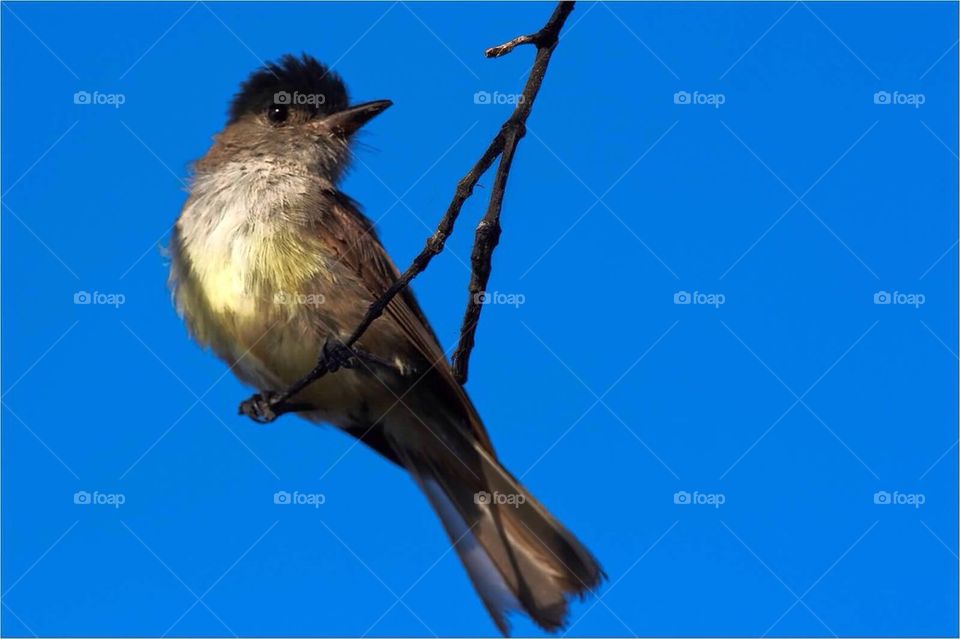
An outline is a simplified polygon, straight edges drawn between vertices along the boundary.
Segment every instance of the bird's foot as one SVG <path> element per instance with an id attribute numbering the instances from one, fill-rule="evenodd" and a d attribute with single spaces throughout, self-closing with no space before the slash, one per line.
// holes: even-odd
<path id="1" fill-rule="evenodd" d="M 285 394 L 272 391 L 262 391 L 241 402 L 238 408 L 238 414 L 245 415 L 256 422 L 262 424 L 267 424 L 274 421 L 283 414 L 294 412 L 302 412 L 315 410 L 314 406 L 308 403 L 284 401 Z"/>
<path id="2" fill-rule="evenodd" d="M 327 372 L 331 373 L 341 369 L 350 369 L 355 367 L 358 359 L 358 352 L 334 338 L 327 338 L 322 348 L 321 360 L 325 365 Z"/>
<path id="3" fill-rule="evenodd" d="M 320 361 L 326 368 L 326 372 L 334 372 L 340 369 L 348 369 L 355 368 L 358 363 L 373 364 L 391 369 L 400 372 L 396 364 L 375 354 L 355 346 L 351 347 L 329 337 L 324 344 Z"/>
<path id="4" fill-rule="evenodd" d="M 256 422 L 263 424 L 267 424 L 277 419 L 279 415 L 275 409 L 277 405 L 276 398 L 278 394 L 271 391 L 262 391 L 241 402 L 238 408 L 238 414 L 245 415 Z"/>

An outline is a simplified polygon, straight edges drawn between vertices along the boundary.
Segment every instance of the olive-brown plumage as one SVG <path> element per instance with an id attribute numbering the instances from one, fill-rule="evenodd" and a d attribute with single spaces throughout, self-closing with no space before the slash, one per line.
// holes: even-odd
<path id="1" fill-rule="evenodd" d="M 260 391 L 280 391 L 310 370 L 328 339 L 346 339 L 368 307 L 399 275 L 359 207 L 337 187 L 349 162 L 351 136 L 363 124 L 391 104 L 385 100 L 351 107 L 342 80 L 310 57 L 287 57 L 258 71 L 243 84 L 230 109 L 229 122 L 206 155 L 196 163 L 189 197 L 172 233 L 170 281 L 176 305 L 194 338 L 222 358 L 239 378 Z M 436 510 L 486 608 L 501 632 L 508 632 L 507 611 L 524 612 L 545 629 L 555 632 L 567 622 L 568 598 L 592 592 L 604 575 L 591 554 L 525 490 L 499 462 L 480 418 L 464 389 L 455 381 L 439 342 L 409 288 L 394 298 L 356 345 L 379 359 L 319 378 L 293 399 L 312 408 L 299 414 L 310 421 L 333 423 L 408 471 Z"/>

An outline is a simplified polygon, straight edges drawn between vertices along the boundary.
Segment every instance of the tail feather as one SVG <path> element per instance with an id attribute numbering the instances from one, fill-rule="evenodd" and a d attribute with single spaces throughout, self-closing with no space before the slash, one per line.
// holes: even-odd
<path id="1" fill-rule="evenodd" d="M 509 633 L 508 612 L 517 611 L 525 613 L 542 628 L 550 632 L 560 630 L 567 622 L 569 598 L 593 592 L 605 576 L 597 562 L 581 543 L 567 530 L 502 466 L 491 452 L 475 442 L 449 442 L 424 450 L 410 449 L 394 438 L 389 438 L 397 456 L 418 483 L 438 514 L 480 597 L 500 631 L 505 635 Z"/>

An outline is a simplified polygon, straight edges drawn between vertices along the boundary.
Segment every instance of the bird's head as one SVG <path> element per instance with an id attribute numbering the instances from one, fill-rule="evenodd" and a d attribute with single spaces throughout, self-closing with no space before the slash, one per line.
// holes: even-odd
<path id="1" fill-rule="evenodd" d="M 233 160 L 274 162 L 314 172 L 336 183 L 349 163 L 351 140 L 361 127 L 392 104 L 389 100 L 378 100 L 350 106 L 346 86 L 340 77 L 315 59 L 305 54 L 299 57 L 287 55 L 256 70 L 242 83 L 229 108 L 227 125 L 206 160 L 211 161 Z"/>

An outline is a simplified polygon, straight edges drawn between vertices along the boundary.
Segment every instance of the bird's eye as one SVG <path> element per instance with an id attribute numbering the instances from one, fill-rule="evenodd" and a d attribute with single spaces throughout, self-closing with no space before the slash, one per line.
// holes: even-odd
<path id="1" fill-rule="evenodd" d="M 277 105 L 271 105 L 267 110 L 267 118 L 272 124 L 277 125 L 284 123 L 288 118 L 289 114 L 288 105 L 279 104 Z"/>

